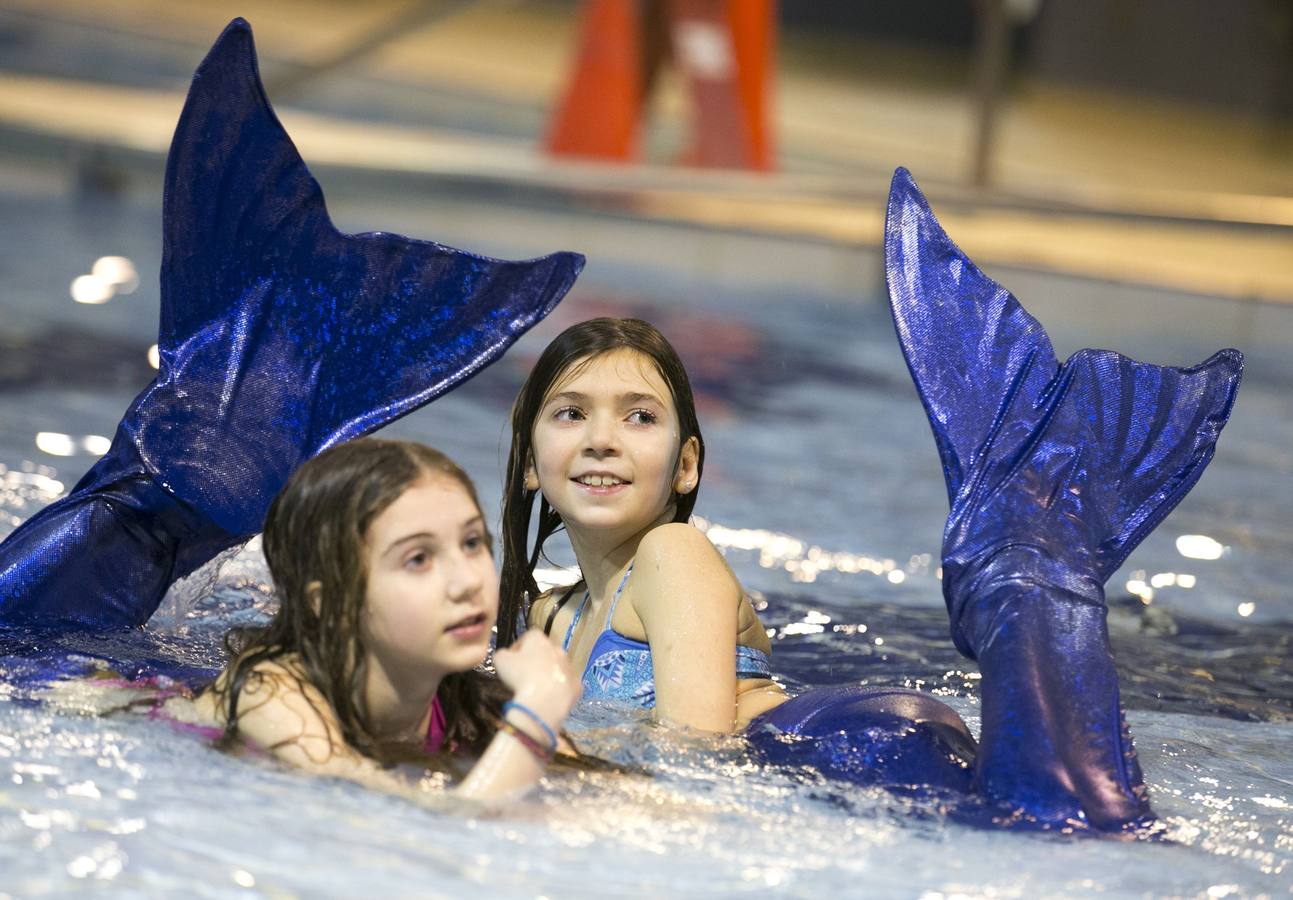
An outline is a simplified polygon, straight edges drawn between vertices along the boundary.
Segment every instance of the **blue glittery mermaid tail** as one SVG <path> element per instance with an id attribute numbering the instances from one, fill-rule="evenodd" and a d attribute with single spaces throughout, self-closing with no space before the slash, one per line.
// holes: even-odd
<path id="1" fill-rule="evenodd" d="M 1207 464 L 1232 407 L 1242 372 L 1242 354 L 1225 349 L 1192 369 L 1142 364 L 1108 351 L 1081 350 L 1059 366 L 1046 333 L 1009 293 L 984 275 L 946 236 L 907 170 L 894 175 L 887 214 L 885 246 L 888 287 L 900 344 L 934 431 L 952 504 L 943 545 L 943 584 L 954 642 L 982 668 L 982 731 L 975 775 L 976 789 L 1043 822 L 1082 821 L 1112 829 L 1150 815 L 1147 795 L 1122 711 L 1106 626 L 1103 584 L 1136 546 L 1189 491 Z"/>
<path id="2" fill-rule="evenodd" d="M 387 233 L 344 235 L 331 225 L 320 190 L 269 105 L 260 82 L 250 26 L 237 18 L 225 30 L 195 74 L 171 147 L 166 171 L 158 375 L 126 412 L 109 451 L 66 497 L 37 514 L 0 545 L 0 623 L 140 624 L 149 618 L 172 581 L 259 531 L 268 504 L 297 464 L 335 443 L 363 435 L 427 403 L 497 359 L 511 343 L 552 309 L 573 283 L 584 262 L 578 254 L 560 253 L 523 263 L 495 260 Z"/>
<path id="3" fill-rule="evenodd" d="M 754 719 L 745 731 L 752 747 L 763 761 L 783 766 L 807 768 L 832 779 L 919 793 L 932 789 L 963 794 L 971 792 L 976 743 L 958 714 L 930 694 L 913 689 L 847 684 L 809 689 Z"/>

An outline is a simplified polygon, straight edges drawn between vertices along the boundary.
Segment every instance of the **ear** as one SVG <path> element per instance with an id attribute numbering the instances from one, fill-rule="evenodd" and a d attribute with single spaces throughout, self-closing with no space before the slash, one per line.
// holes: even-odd
<path id="1" fill-rule="evenodd" d="M 676 494 L 682 495 L 690 493 L 697 488 L 699 477 L 698 471 L 699 465 L 699 440 L 693 435 L 682 445 L 679 455 L 678 469 L 674 480 L 673 487 Z"/>
<path id="2" fill-rule="evenodd" d="M 320 615 L 321 606 L 322 590 L 321 582 L 316 580 L 308 583 L 306 587 L 306 594 L 309 600 L 310 606 L 316 617 Z"/>
<path id="3" fill-rule="evenodd" d="M 528 491 L 535 491 L 539 490 L 540 486 L 532 455 L 527 460 L 524 477 L 524 488 Z"/>

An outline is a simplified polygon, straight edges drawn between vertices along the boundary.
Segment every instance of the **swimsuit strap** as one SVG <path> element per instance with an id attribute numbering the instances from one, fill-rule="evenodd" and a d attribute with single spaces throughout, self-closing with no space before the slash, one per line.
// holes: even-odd
<path id="1" fill-rule="evenodd" d="M 562 646 L 563 651 L 568 651 L 574 630 L 584 610 L 590 601 L 590 594 L 586 589 L 580 603 L 575 612 L 570 624 L 567 629 Z"/>
<path id="2" fill-rule="evenodd" d="M 568 651 L 576 627 L 585 609 L 590 603 L 590 592 L 586 590 L 566 632 L 562 646 L 563 651 Z M 633 565 L 631 562 L 614 594 L 608 613 L 604 630 L 611 630 L 610 624 L 616 605 L 632 571 Z M 566 597 L 561 600 L 563 604 L 569 596 L 569 592 Z"/>
<path id="3" fill-rule="evenodd" d="M 615 592 L 605 621 L 604 630 L 613 630 L 611 624 L 616 607 L 623 590 L 626 585 L 633 570 L 633 562 L 631 561 L 624 575 Z"/>

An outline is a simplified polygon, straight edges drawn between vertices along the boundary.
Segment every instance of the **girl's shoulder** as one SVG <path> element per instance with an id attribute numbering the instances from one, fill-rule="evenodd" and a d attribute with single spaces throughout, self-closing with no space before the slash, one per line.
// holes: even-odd
<path id="1" fill-rule="evenodd" d="M 665 586 L 682 586 L 707 590 L 740 588 L 739 582 L 725 560 L 705 534 L 689 523 L 668 523 L 656 527 L 647 533 L 640 541 L 634 564 L 634 581 Z"/>
<path id="2" fill-rule="evenodd" d="M 658 561 L 668 559 L 676 554 L 684 554 L 684 561 L 696 563 L 716 563 L 726 568 L 725 561 L 705 534 L 689 523 L 672 522 L 657 526 L 646 533 L 640 541 L 636 557 L 637 561 L 648 560 Z"/>
<path id="3" fill-rule="evenodd" d="M 310 680 L 299 658 L 292 654 L 259 661 L 251 666 L 236 685 L 230 680 L 235 668 L 231 666 L 223 672 L 206 696 L 214 694 L 222 724 L 229 707 L 228 694 L 232 689 L 238 692 L 236 707 L 240 730 L 247 736 L 255 736 L 260 744 L 272 745 L 271 735 L 278 738 L 284 729 L 295 730 L 297 736 L 307 734 L 332 739 L 339 733 L 332 708 L 322 691 Z"/>
<path id="4" fill-rule="evenodd" d="M 362 770 L 373 765 L 347 745 L 338 717 L 323 691 L 311 680 L 304 664 L 294 653 L 256 661 L 234 680 L 230 676 L 237 663 L 226 670 L 213 688 L 217 694 L 222 694 L 218 718 L 222 726 L 227 726 L 227 715 L 236 715 L 235 734 L 245 743 L 269 753 L 290 765 L 320 773 L 356 777 L 356 766 Z"/>
<path id="5" fill-rule="evenodd" d="M 526 617 L 527 628 L 542 628 L 546 621 L 556 602 L 555 591 L 551 589 L 542 593 L 532 601 L 529 605 Z"/>
<path id="6" fill-rule="evenodd" d="M 243 691 L 282 690 L 317 693 L 317 689 L 309 680 L 301 661 L 294 654 L 260 661 L 250 668 Z"/>
<path id="7" fill-rule="evenodd" d="M 312 689 L 302 664 L 296 654 L 288 654 L 262 659 L 248 666 L 245 654 L 225 667 L 210 688 L 217 693 L 226 693 L 233 688 L 242 693 L 258 693 L 280 689 Z"/>

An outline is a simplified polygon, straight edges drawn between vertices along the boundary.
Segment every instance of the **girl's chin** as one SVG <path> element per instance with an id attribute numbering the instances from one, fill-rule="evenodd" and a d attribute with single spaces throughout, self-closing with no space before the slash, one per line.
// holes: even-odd
<path id="1" fill-rule="evenodd" d="M 489 646 L 488 639 L 485 639 L 475 653 L 469 653 L 464 656 L 465 663 L 460 671 L 465 671 L 476 668 L 483 664 L 488 656 L 489 650 Z"/>
<path id="2" fill-rule="evenodd" d="M 444 652 L 431 662 L 433 667 L 443 672 L 454 673 L 463 673 L 479 667 L 484 663 L 488 656 L 489 650 L 489 630 L 479 643 L 473 642 L 469 643 L 461 642 L 450 650 Z"/>
<path id="3" fill-rule="evenodd" d="M 455 670 L 461 672 L 471 670 L 485 662 L 485 658 L 489 655 L 489 640 L 474 651 L 464 648 L 454 655 Z"/>
<path id="4" fill-rule="evenodd" d="M 627 516 L 619 510 L 609 509 L 585 508 L 564 512 L 558 511 L 567 529 L 573 528 L 591 531 L 633 532 L 648 529 L 655 520 L 642 517 Z"/>

